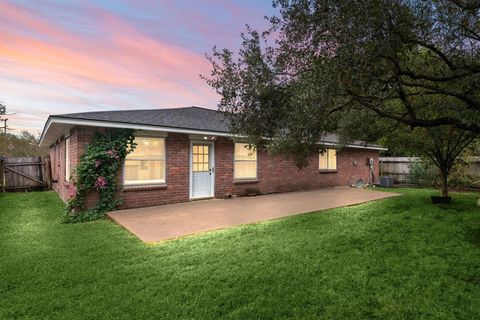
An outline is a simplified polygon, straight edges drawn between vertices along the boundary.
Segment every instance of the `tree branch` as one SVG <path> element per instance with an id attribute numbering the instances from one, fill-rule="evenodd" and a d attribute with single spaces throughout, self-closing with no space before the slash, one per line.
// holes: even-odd
<path id="1" fill-rule="evenodd" d="M 478 133 L 480 133 L 480 125 L 473 123 L 465 123 L 455 118 L 449 117 L 441 117 L 434 119 L 421 119 L 417 118 L 413 119 L 407 118 L 384 111 L 374 104 L 370 102 L 364 98 L 357 96 L 351 95 L 353 101 L 357 102 L 364 107 L 378 114 L 379 116 L 383 117 L 400 122 L 411 127 L 423 127 L 428 128 L 435 127 L 443 125 L 452 125 L 460 129 L 466 130 Z"/>
<path id="2" fill-rule="evenodd" d="M 456 70 L 457 68 L 453 63 L 444 53 L 433 45 L 427 43 L 417 39 L 409 39 L 406 41 L 423 47 L 433 52 L 434 53 L 443 60 L 448 67 L 452 70 Z"/>
<path id="3" fill-rule="evenodd" d="M 418 87 L 428 89 L 432 91 L 434 91 L 440 94 L 457 98 L 457 99 L 461 100 L 471 107 L 471 109 L 480 110 L 480 101 L 477 101 L 473 98 L 464 94 L 457 92 L 441 88 L 440 87 L 424 83 L 409 82 L 401 80 L 403 85 L 413 87 Z"/>

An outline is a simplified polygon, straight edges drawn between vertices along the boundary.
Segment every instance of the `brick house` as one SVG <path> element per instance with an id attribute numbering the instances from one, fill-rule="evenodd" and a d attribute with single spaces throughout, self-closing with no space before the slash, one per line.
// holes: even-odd
<path id="1" fill-rule="evenodd" d="M 101 132 L 108 128 L 130 128 L 135 130 L 136 149 L 125 160 L 118 178 L 120 185 L 119 196 L 123 198 L 122 208 L 130 208 L 159 205 L 208 198 L 222 198 L 256 193 L 261 194 L 305 190 L 326 187 L 351 185 L 360 178 L 367 182 L 371 173 L 377 179 L 380 146 L 356 142 L 337 151 L 337 136 L 329 135 L 319 143 L 328 149 L 322 154 L 312 154 L 306 168 L 298 169 L 292 161 L 281 156 L 272 156 L 262 149 L 251 149 L 245 144 L 234 141 L 228 130 L 228 124 L 222 112 L 196 107 L 186 108 L 118 111 L 90 112 L 49 116 L 39 142 L 43 146 L 49 146 L 53 184 L 54 189 L 64 201 L 68 200 L 71 177 L 85 148 L 91 141 L 95 132 Z M 91 194 L 90 200 L 95 201 L 95 194 Z"/>

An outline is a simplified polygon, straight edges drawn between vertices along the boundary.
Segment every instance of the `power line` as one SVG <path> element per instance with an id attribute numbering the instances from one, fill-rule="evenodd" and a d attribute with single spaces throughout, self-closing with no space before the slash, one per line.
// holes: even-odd
<path id="1" fill-rule="evenodd" d="M 2 120 L 2 116 L 8 116 L 17 114 L 15 113 L 10 113 L 8 114 L 1 114 L 0 117 L 0 121 L 4 121 L 3 126 L 1 126 L 1 129 L 3 129 L 4 136 L 5 134 L 6 136 L 7 130 L 14 130 L 13 128 L 9 128 L 7 124 L 9 118 L 3 118 Z"/>
<path id="2" fill-rule="evenodd" d="M 9 119 L 7 118 L 3 119 L 0 119 L 0 121 L 4 121 L 3 126 L 1 126 L 1 129 L 3 129 L 3 134 L 6 135 L 8 129 L 9 130 L 14 130 L 13 128 L 9 128 L 7 123 Z"/>

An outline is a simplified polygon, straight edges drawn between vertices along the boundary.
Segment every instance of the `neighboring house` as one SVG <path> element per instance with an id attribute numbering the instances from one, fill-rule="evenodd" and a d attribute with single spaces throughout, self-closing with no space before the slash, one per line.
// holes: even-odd
<path id="1" fill-rule="evenodd" d="M 236 143 L 229 132 L 227 120 L 222 112 L 196 107 L 187 108 L 140 110 L 94 112 L 54 115 L 49 117 L 42 134 L 40 145 L 49 147 L 55 189 L 64 201 L 68 200 L 71 175 L 79 162 L 82 153 L 90 142 L 95 131 L 103 132 L 106 128 L 135 128 L 136 150 L 127 156 L 119 176 L 123 201 L 122 208 L 129 208 L 167 204 L 205 198 L 222 198 L 245 195 L 255 193 L 262 194 L 313 189 L 322 187 L 349 186 L 359 179 L 368 180 L 369 172 L 368 159 L 373 159 L 374 175 L 378 177 L 379 146 L 367 145 L 357 142 L 337 151 L 337 138 L 332 134 L 319 143 L 329 149 L 323 154 L 312 154 L 309 167 L 298 169 L 292 161 L 280 156 L 271 156 L 261 148 L 250 150 L 245 143 Z"/>

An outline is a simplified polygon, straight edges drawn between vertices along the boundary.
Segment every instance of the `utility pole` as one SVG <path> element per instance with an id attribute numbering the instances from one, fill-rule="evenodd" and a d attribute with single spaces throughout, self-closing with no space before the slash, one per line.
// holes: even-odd
<path id="1" fill-rule="evenodd" d="M 4 119 L 0 118 L 0 121 L 3 121 L 3 141 L 2 145 L 3 145 L 2 149 L 0 152 L 2 152 L 2 156 L 4 156 L 6 155 L 7 139 L 6 130 L 7 132 L 7 123 L 8 119 L 6 118 Z M 3 186 L 3 182 L 2 180 L 2 184 Z"/>
<path id="2" fill-rule="evenodd" d="M 6 135 L 8 128 L 7 124 L 8 118 L 4 118 L 6 119 L 0 119 L 0 121 L 3 121 L 4 122 L 3 127 L 4 135 Z"/>
<path id="3" fill-rule="evenodd" d="M 0 150 L 2 156 L 6 156 L 7 148 L 7 130 L 13 130 L 9 128 L 7 124 L 8 118 L 1 118 L 0 116 L 0 122 L 3 121 L 3 125 L 0 127 L 2 131 L 3 128 L 3 143 L 1 143 L 2 147 L 3 150 Z"/>
<path id="4" fill-rule="evenodd" d="M 0 122 L 3 121 L 3 144 L 2 142 L 3 147 L 0 151 L 4 157 L 6 155 L 7 143 L 7 130 L 10 130 L 7 124 L 8 118 L 4 117 L 7 116 L 6 111 L 6 107 L 1 101 L 0 104 Z"/>

